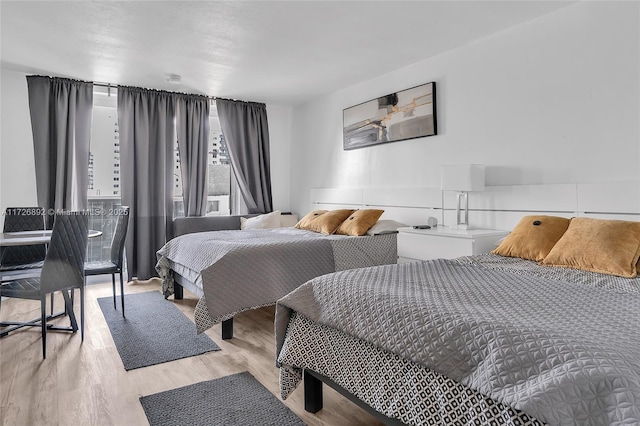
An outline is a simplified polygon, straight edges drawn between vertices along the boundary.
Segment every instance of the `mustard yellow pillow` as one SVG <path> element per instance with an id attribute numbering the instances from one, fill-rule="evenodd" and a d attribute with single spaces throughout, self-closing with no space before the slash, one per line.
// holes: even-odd
<path id="1" fill-rule="evenodd" d="M 296 223 L 295 228 L 302 229 L 306 229 L 309 225 L 311 221 L 315 219 L 319 216 L 329 211 L 327 210 L 314 210 L 305 215 L 305 216 Z"/>
<path id="2" fill-rule="evenodd" d="M 638 273 L 637 266 L 640 255 L 640 222 L 595 219 L 589 218 L 573 218 L 566 232 L 553 248 L 549 254 L 540 264 L 544 265 L 564 267 L 608 274 L 631 278 L 636 277 Z"/>
<path id="3" fill-rule="evenodd" d="M 352 209 L 341 209 L 337 210 L 326 211 L 320 214 L 315 217 L 311 217 L 307 223 L 300 224 L 302 223 L 308 215 L 299 222 L 296 226 L 297 228 L 327 234 L 333 234 L 343 221 L 350 216 L 353 211 Z"/>
<path id="4" fill-rule="evenodd" d="M 362 236 L 375 224 L 384 212 L 384 210 L 372 209 L 355 210 L 336 230 L 336 234 L 355 236 Z"/>
<path id="5" fill-rule="evenodd" d="M 509 257 L 515 257 L 537 261 L 542 261 L 549 253 L 556 243 L 562 236 L 569 226 L 570 220 L 562 217 L 539 215 L 524 216 L 512 231 L 491 253 Z"/>

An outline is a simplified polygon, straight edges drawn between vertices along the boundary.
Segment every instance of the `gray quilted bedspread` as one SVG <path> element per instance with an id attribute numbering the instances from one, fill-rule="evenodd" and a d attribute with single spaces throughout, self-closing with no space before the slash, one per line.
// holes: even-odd
<path id="1" fill-rule="evenodd" d="M 158 260 L 156 268 L 163 279 L 163 290 L 166 297 L 173 293 L 172 268 L 183 266 L 197 274 L 201 279 L 204 296 L 196 306 L 196 322 L 198 331 L 203 331 L 215 323 L 230 318 L 235 314 L 245 310 L 273 304 L 279 299 L 309 279 L 338 270 L 396 262 L 395 235 L 388 235 L 360 237 L 332 236 L 291 228 L 273 229 L 216 231 L 184 235 L 168 242 L 157 254 Z"/>
<path id="2" fill-rule="evenodd" d="M 382 266 L 334 273 L 313 279 L 278 301 L 276 313 L 276 340 L 278 353 L 282 347 L 291 310 L 299 312 L 310 319 L 369 342 L 413 362 L 427 367 L 496 400 L 525 412 L 548 424 L 640 424 L 640 294 L 630 289 L 582 284 L 476 265 L 462 261 L 441 260 Z"/>
<path id="3" fill-rule="evenodd" d="M 163 259 L 170 259 L 174 263 L 187 265 L 194 270 L 201 271 L 203 288 L 209 314 L 215 318 L 250 307 L 263 305 L 268 302 L 273 302 L 309 279 L 335 270 L 332 249 L 329 241 L 314 233 L 295 234 L 260 230 L 245 230 L 241 231 L 216 231 L 185 235 L 168 242 L 158 253 L 160 266 L 168 263 Z"/>

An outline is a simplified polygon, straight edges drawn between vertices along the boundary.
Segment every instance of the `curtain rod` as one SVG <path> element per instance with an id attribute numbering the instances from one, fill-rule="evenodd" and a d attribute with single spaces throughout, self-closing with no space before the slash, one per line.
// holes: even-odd
<path id="1" fill-rule="evenodd" d="M 189 95 L 202 96 L 214 101 L 218 99 L 225 99 L 223 98 L 219 98 L 214 96 L 204 95 L 193 93 L 188 93 L 172 91 L 158 89 L 146 88 L 142 88 L 140 89 L 152 90 L 161 92 L 174 93 Z M 137 87 L 135 86 L 129 86 L 113 84 L 109 83 L 93 82 L 94 86 L 106 87 L 108 90 L 112 88 L 116 89 L 120 87 Z"/>
<path id="2" fill-rule="evenodd" d="M 205 95 L 194 93 L 189 93 L 157 89 L 149 88 L 145 88 L 134 86 L 130 86 L 107 83 L 81 80 L 65 77 L 59 77 L 40 75 L 27 75 L 27 78 L 32 77 L 43 77 L 51 79 L 57 79 L 70 80 L 79 82 L 84 83 L 90 83 L 94 86 L 106 87 L 108 90 L 108 94 L 110 94 L 109 90 L 112 88 L 117 89 L 120 87 L 129 87 L 146 90 L 151 90 L 159 92 L 187 95 L 188 96 L 200 96 L 208 99 L 214 101 L 218 100 L 222 100 L 236 102 L 241 102 L 249 104 L 253 104 L 266 105 L 266 103 L 253 101 L 249 101 L 234 99 Z"/>
<path id="3" fill-rule="evenodd" d="M 140 88 L 146 90 L 152 90 L 160 92 L 173 93 L 182 94 L 187 95 L 200 96 L 207 98 L 214 101 L 219 100 L 224 100 L 236 102 L 241 102 L 251 104 L 258 104 L 267 105 L 263 102 L 252 101 L 248 101 L 236 99 L 225 98 L 214 96 L 205 95 L 190 93 L 179 92 L 164 90 L 149 88 Z M 132 86 L 120 85 L 108 83 L 92 82 L 94 86 L 106 87 L 108 90 L 112 88 L 116 89 L 120 87 L 130 87 L 139 88 L 138 86 Z"/>
<path id="4" fill-rule="evenodd" d="M 200 96 L 208 99 L 214 101 L 219 100 L 223 100 L 235 102 L 240 102 L 250 104 L 267 105 L 263 102 L 251 101 L 240 100 L 236 99 L 225 98 L 214 96 L 205 95 L 194 93 L 189 93 L 157 89 L 149 88 L 143 88 L 135 86 L 130 86 L 107 83 L 88 81 L 79 80 L 65 77 L 57 77 L 37 75 L 29 75 L 26 77 L 44 77 L 52 79 L 56 78 L 57 79 L 72 80 L 85 83 L 90 83 L 95 86 L 105 87 L 109 90 L 112 88 L 117 89 L 120 87 L 129 87 L 160 92 L 179 94 L 190 96 Z"/>
<path id="5" fill-rule="evenodd" d="M 263 102 L 252 101 L 248 101 L 236 99 L 225 98 L 214 96 L 204 95 L 192 93 L 177 92 L 173 91 L 163 90 L 150 88 L 139 88 L 141 89 L 159 91 L 157 92 L 175 93 L 180 94 L 197 96 L 201 96 L 214 101 L 219 100 L 223 100 L 237 102 L 241 102 L 249 104 L 267 105 Z M 95 86 L 105 87 L 109 90 L 112 88 L 116 89 L 120 87 L 131 87 L 138 88 L 140 87 L 135 86 L 117 85 L 118 84 L 95 82 L 90 82 Z"/>

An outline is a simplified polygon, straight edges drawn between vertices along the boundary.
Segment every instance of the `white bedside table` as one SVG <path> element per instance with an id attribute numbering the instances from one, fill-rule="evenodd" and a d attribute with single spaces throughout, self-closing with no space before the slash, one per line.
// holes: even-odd
<path id="1" fill-rule="evenodd" d="M 398 263 L 420 260 L 427 260 L 439 258 L 452 258 L 489 252 L 495 248 L 497 241 L 507 235 L 509 231 L 486 229 L 457 230 L 440 226 L 432 229 L 414 229 L 410 227 L 399 228 L 397 239 Z"/>

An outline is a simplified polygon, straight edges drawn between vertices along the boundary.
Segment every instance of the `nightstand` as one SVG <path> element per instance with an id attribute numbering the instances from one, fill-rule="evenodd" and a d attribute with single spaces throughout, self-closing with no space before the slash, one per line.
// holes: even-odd
<path id="1" fill-rule="evenodd" d="M 495 248 L 498 240 L 508 235 L 508 231 L 485 229 L 457 230 L 441 226 L 429 229 L 414 229 L 410 227 L 399 228 L 397 239 L 398 263 L 421 260 L 427 260 L 441 258 L 452 258 L 489 252 Z"/>

